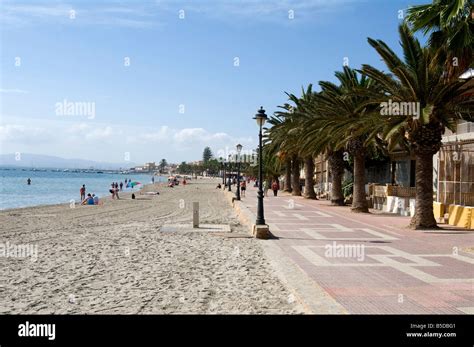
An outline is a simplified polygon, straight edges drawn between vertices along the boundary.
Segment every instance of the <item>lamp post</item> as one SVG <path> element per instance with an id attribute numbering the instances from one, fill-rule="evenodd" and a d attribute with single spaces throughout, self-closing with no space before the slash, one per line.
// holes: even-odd
<path id="1" fill-rule="evenodd" d="M 231 173 L 230 175 L 231 171 L 231 156 L 229 153 L 228 160 L 228 169 L 229 173 L 228 186 L 228 190 L 229 192 L 233 191 L 231 189 Z"/>
<path id="2" fill-rule="evenodd" d="M 222 172 L 222 184 L 225 185 L 225 163 L 222 157 L 220 157 L 221 168 Z"/>
<path id="3" fill-rule="evenodd" d="M 236 200 L 240 200 L 241 199 L 240 192 L 240 154 L 243 146 L 240 144 L 239 143 L 236 147 L 237 151 L 237 159 L 236 157 L 237 163 L 237 175 Z"/>
<path id="4" fill-rule="evenodd" d="M 265 122 L 268 118 L 262 106 L 254 118 L 259 126 L 259 165 L 258 192 L 257 197 L 258 195 L 257 214 L 256 225 L 265 225 L 264 213 L 263 198 L 263 191 L 262 187 L 263 175 L 262 154 L 263 156 L 262 149 L 262 129 Z"/>

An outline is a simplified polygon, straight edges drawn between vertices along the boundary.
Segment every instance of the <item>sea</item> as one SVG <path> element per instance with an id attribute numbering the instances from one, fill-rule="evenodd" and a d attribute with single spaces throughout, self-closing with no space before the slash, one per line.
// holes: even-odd
<path id="1" fill-rule="evenodd" d="M 80 188 L 84 183 L 86 187 L 86 193 L 94 193 L 100 197 L 110 196 L 109 190 L 112 182 L 125 182 L 125 179 L 140 182 L 142 185 L 151 183 L 152 174 L 128 174 L 117 172 L 83 170 L 20 168 L 16 168 L 0 167 L 0 210 L 41 205 L 48 205 L 62 203 L 71 203 L 72 199 L 77 204 L 80 200 Z M 168 179 L 162 176 L 155 176 L 155 183 L 164 182 Z M 140 190 L 140 186 L 133 188 L 125 188 L 125 183 L 123 190 L 126 192 L 132 192 Z M 29 177 L 31 180 L 31 185 L 26 184 Z"/>

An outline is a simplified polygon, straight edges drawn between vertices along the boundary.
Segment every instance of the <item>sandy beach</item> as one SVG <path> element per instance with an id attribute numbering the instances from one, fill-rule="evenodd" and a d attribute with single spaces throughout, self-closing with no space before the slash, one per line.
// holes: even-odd
<path id="1" fill-rule="evenodd" d="M 159 191 L 160 195 L 137 194 L 137 199 L 132 200 L 129 194 L 122 194 L 120 200 L 104 199 L 101 206 L 77 206 L 73 208 L 67 204 L 0 211 L 0 243 L 14 245 L 32 245 L 37 247 L 37 258 L 0 256 L 0 313 L 31 314 L 154 314 L 193 313 L 300 313 L 301 309 L 290 294 L 277 279 L 264 257 L 259 241 L 248 237 L 248 227 L 239 225 L 233 210 L 225 200 L 223 193 L 215 188 L 218 180 L 212 179 L 191 180 L 188 185 L 169 188 L 161 184 L 145 186 L 142 192 Z M 168 232 L 159 230 L 165 224 L 192 223 L 192 204 L 195 200 L 200 202 L 200 223 L 231 225 L 231 233 L 187 231 Z"/>

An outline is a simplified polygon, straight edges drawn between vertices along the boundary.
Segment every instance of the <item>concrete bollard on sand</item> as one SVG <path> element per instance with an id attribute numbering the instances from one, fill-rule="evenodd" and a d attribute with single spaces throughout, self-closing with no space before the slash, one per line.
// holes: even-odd
<path id="1" fill-rule="evenodd" d="M 199 202 L 193 202 L 193 228 L 199 228 Z"/>

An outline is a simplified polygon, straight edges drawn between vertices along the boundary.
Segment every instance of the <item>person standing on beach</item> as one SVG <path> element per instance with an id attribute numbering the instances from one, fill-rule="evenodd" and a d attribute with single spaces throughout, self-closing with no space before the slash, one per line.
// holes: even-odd
<path id="1" fill-rule="evenodd" d="M 111 184 L 111 189 L 109 191 L 112 195 L 112 199 L 116 198 L 115 197 L 115 190 L 114 183 Z"/>
<path id="2" fill-rule="evenodd" d="M 29 177 L 27 180 L 27 185 L 31 185 L 31 180 Z"/>
<path id="3" fill-rule="evenodd" d="M 123 182 L 120 182 L 120 191 L 122 191 L 123 186 Z"/>
<path id="4" fill-rule="evenodd" d="M 152 179 L 152 184 L 154 184 L 155 178 L 154 180 L 154 176 L 152 176 L 151 181 Z"/>
<path id="5" fill-rule="evenodd" d="M 80 200 L 81 202 L 85 199 L 86 189 L 85 185 L 84 183 L 80 189 Z"/>

